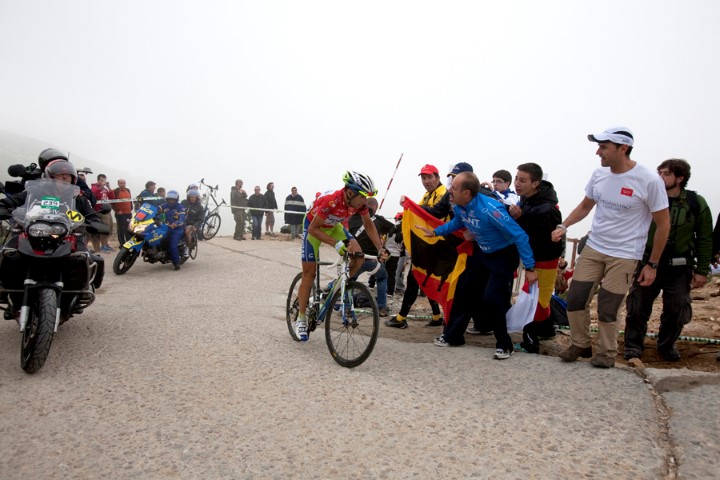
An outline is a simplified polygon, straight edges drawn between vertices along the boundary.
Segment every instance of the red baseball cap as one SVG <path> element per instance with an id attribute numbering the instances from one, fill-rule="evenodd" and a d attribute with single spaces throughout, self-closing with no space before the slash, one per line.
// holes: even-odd
<path id="1" fill-rule="evenodd" d="M 419 175 L 426 174 L 432 174 L 439 175 L 439 170 L 434 165 L 426 164 L 427 165 L 423 166 L 419 174 Z"/>

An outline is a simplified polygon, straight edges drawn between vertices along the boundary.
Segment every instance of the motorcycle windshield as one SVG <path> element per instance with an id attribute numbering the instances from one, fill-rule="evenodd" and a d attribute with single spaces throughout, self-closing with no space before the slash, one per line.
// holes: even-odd
<path id="1" fill-rule="evenodd" d="M 31 223 L 39 220 L 56 223 L 62 223 L 70 230 L 83 223 L 84 219 L 76 210 L 76 204 L 75 197 L 79 194 L 80 190 L 77 186 L 57 180 L 45 178 L 26 182 L 25 186 L 27 193 L 25 204 L 21 207 L 16 208 L 13 212 L 13 216 L 16 221 L 26 227 Z"/>

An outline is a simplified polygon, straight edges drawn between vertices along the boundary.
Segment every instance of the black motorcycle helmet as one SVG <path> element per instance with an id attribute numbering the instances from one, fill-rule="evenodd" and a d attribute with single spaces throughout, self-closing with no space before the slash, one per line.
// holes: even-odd
<path id="1" fill-rule="evenodd" d="M 67 174 L 71 175 L 72 179 L 72 184 L 77 184 L 77 173 L 76 169 L 73 164 L 66 160 L 57 159 L 48 164 L 44 175 L 48 178 L 55 178 L 56 175 L 63 174 Z"/>
<path id="2" fill-rule="evenodd" d="M 39 153 L 38 162 L 41 172 L 44 172 L 49 163 L 54 160 L 62 160 L 69 161 L 68 156 L 64 153 L 54 148 L 48 148 Z"/>

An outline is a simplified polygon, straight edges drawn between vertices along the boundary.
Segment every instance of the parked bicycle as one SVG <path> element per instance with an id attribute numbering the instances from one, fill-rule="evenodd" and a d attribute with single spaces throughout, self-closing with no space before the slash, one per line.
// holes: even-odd
<path id="1" fill-rule="evenodd" d="M 205 210 L 205 219 L 201 227 L 199 238 L 206 240 L 210 240 L 216 236 L 220 228 L 221 222 L 221 217 L 219 213 L 220 206 L 227 204 L 223 198 L 219 203 L 215 196 L 218 189 L 218 184 L 214 187 L 205 183 L 203 178 L 199 183 L 208 189 L 208 193 L 207 197 L 203 199 Z M 209 210 L 208 206 L 211 199 L 216 206 L 211 210 Z"/>
<path id="2" fill-rule="evenodd" d="M 320 285 L 320 265 L 337 265 L 326 262 L 317 262 L 315 281 L 312 286 L 306 312 L 309 334 L 325 321 L 325 337 L 328 348 L 334 360 L 342 366 L 350 368 L 360 365 L 369 357 L 376 343 L 379 331 L 379 311 L 374 297 L 366 285 L 358 281 L 351 280 L 349 276 L 349 258 L 358 257 L 374 258 L 361 252 L 347 252 L 341 260 L 337 279 L 332 282 L 329 289 L 322 289 Z M 295 333 L 294 326 L 299 312 L 298 293 L 303 273 L 299 273 L 291 283 L 286 308 L 286 320 L 291 337 L 297 341 L 301 341 Z M 368 306 L 357 306 L 362 301 L 367 302 Z"/>

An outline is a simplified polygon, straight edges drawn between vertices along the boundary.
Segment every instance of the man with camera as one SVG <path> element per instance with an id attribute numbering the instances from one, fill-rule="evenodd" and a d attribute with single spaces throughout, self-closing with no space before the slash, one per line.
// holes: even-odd
<path id="1" fill-rule="evenodd" d="M 710 210 L 704 198 L 695 192 L 685 188 L 690 178 L 691 166 L 683 159 L 669 159 L 660 164 L 657 170 L 665 185 L 669 200 L 671 226 L 667 242 L 660 260 L 653 268 L 657 270 L 655 282 L 643 287 L 635 280 L 629 292 L 626 302 L 627 312 L 624 339 L 624 359 L 641 358 L 644 347 L 644 338 L 647 331 L 647 324 L 652 311 L 653 302 L 662 290 L 663 307 L 657 344 L 659 358 L 674 363 L 681 359 L 675 344 L 683 329 L 692 319 L 690 288 L 700 288 L 706 284 L 712 253 L 712 218 Z M 645 260 L 649 258 L 656 224 L 652 222 L 645 252 Z"/>

